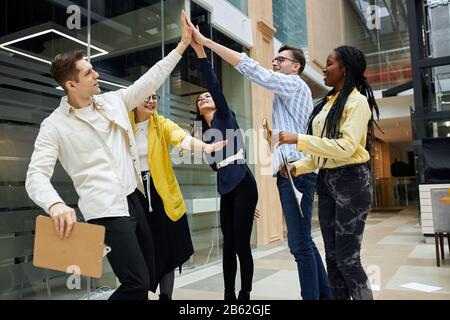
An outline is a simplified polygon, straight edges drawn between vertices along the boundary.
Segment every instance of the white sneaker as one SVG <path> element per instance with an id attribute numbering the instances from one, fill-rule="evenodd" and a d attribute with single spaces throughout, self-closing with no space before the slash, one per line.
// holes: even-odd
<path id="1" fill-rule="evenodd" d="M 79 299 L 82 300 L 108 300 L 111 295 L 115 292 L 115 289 L 107 288 L 103 287 L 98 289 L 97 289 L 89 294 L 90 295 L 87 294 L 81 298 Z"/>

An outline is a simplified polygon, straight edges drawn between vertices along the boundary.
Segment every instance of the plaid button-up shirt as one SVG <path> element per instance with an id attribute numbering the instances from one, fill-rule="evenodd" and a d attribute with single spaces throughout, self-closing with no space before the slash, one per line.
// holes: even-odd
<path id="1" fill-rule="evenodd" d="M 240 63 L 235 68 L 251 81 L 271 91 L 275 94 L 272 107 L 272 116 L 273 132 L 282 131 L 301 133 L 306 135 L 308 119 L 313 109 L 313 103 L 311 91 L 307 84 L 298 75 L 288 75 L 261 67 L 258 62 L 248 57 L 245 53 L 241 53 Z M 281 145 L 274 154 L 273 169 L 273 176 L 277 175 L 279 168 L 282 164 L 281 151 L 289 162 L 307 157 L 305 154 L 296 151 L 296 145 Z"/>

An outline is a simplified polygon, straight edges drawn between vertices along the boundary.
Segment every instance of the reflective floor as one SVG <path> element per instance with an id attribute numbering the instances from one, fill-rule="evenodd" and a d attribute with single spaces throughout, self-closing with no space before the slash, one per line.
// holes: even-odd
<path id="1" fill-rule="evenodd" d="M 362 246 L 362 262 L 371 282 L 375 299 L 404 299 L 408 300 L 423 299 L 435 299 L 450 300 L 450 255 L 447 243 L 445 243 L 445 259 L 441 267 L 436 267 L 434 239 L 429 237 L 423 238 L 415 209 L 407 209 L 397 212 L 373 212 L 369 214 Z M 299 300 L 300 294 L 296 265 L 287 247 L 286 241 L 254 250 L 255 274 L 254 272 L 252 299 L 269 300 Z M 181 275 L 177 274 L 173 298 L 179 300 L 222 300 L 223 296 L 222 266 L 220 262 L 193 269 L 186 268 Z M 77 290 L 62 290 L 52 279 L 52 298 L 57 299 L 79 299 L 88 297 Z M 34 284 L 25 287 L 23 299 L 48 299 L 44 284 Z M 88 299 L 106 300 L 112 291 L 96 290 Z M 313 237 L 323 257 L 323 244 L 320 232 L 316 232 Z M 3 297 L 1 299 L 17 299 L 17 294 Z M 240 279 L 238 274 L 235 288 L 239 289 Z M 159 297 L 151 292 L 149 298 L 153 300 Z M 109 283 L 113 283 L 115 279 L 110 279 Z M 85 280 L 82 287 L 85 291 Z"/>
<path id="2" fill-rule="evenodd" d="M 371 212 L 368 218 L 362 248 L 362 262 L 371 282 L 375 299 L 437 299 L 450 300 L 450 254 L 446 243 L 446 259 L 441 267 L 436 267 L 434 242 L 433 238 L 424 238 L 418 223 L 417 212 L 413 209 L 406 209 L 395 213 Z M 287 247 L 287 243 L 279 243 L 278 245 L 266 248 L 261 248 L 254 251 L 255 271 L 253 284 L 252 299 L 271 300 L 284 299 L 300 299 L 299 286 L 296 265 Z M 173 299 L 202 300 L 223 298 L 222 264 L 217 264 L 188 273 L 184 273 L 176 278 L 176 286 Z M 323 243 L 319 232 L 315 236 L 315 241 L 323 257 Z M 151 294 L 150 299 L 156 299 L 158 296 Z M 236 283 L 238 289 L 240 281 L 238 276 Z"/>

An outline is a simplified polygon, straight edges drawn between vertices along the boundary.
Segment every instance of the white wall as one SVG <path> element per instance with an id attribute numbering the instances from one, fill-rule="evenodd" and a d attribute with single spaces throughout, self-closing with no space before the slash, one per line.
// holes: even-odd
<path id="1" fill-rule="evenodd" d="M 410 107 L 414 105 L 414 99 L 412 94 L 407 96 L 399 96 L 382 98 L 378 98 L 375 96 L 379 107 L 380 115 L 380 119 L 388 119 L 397 118 L 410 117 L 411 115 L 410 111 Z"/>
<path id="2" fill-rule="evenodd" d="M 224 0 L 192 0 L 196 3 L 211 12 L 211 20 L 213 27 L 220 31 L 229 37 L 248 48 L 252 48 L 253 46 L 252 29 L 251 20 L 243 13 L 228 2 Z"/>

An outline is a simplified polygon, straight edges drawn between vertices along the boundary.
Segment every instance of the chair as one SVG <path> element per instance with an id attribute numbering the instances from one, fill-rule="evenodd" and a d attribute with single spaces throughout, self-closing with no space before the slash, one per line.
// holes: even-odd
<path id="1" fill-rule="evenodd" d="M 10 212 L 0 212 L 0 261 L 4 261 L 0 265 L 0 293 L 5 294 L 15 292 L 18 288 L 18 298 L 22 299 L 25 285 L 33 283 L 44 283 L 49 300 L 51 296 L 50 278 L 56 273 L 36 268 L 32 264 L 31 258 L 33 253 L 35 222 L 34 224 L 35 217 L 40 213 L 29 210 L 30 211 Z"/>
<path id="2" fill-rule="evenodd" d="M 440 257 L 443 262 L 445 257 L 444 246 L 444 236 L 446 235 L 448 241 L 449 251 L 450 253 L 450 206 L 441 204 L 441 198 L 448 197 L 449 189 L 431 189 L 432 208 L 433 224 L 435 241 L 436 255 L 436 263 L 439 268 L 440 264 Z"/>

